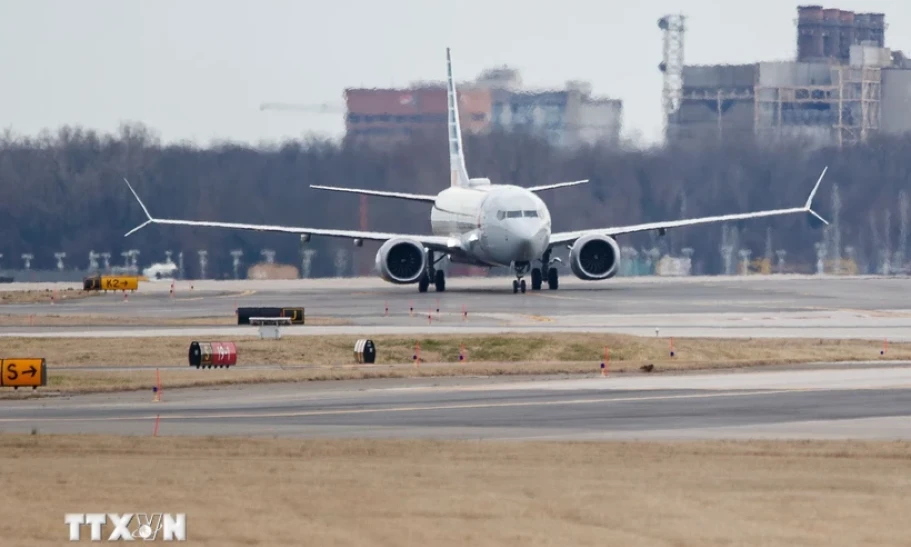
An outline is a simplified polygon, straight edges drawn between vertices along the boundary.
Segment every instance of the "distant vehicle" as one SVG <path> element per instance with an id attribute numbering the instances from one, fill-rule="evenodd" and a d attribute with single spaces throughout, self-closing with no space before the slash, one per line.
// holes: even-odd
<path id="1" fill-rule="evenodd" d="M 178 269 L 175 263 L 156 263 L 143 270 L 142 274 L 150 281 L 173 280 Z"/>
<path id="2" fill-rule="evenodd" d="M 151 223 L 177 225 L 214 227 L 299 234 L 303 245 L 312 235 L 349 238 L 359 247 L 366 240 L 384 241 L 375 257 L 377 270 L 383 279 L 394 284 L 417 284 L 420 292 L 426 292 L 432 282 L 439 293 L 445 290 L 445 273 L 435 265 L 446 256 L 451 262 L 486 267 L 510 267 L 517 275 L 512 284 L 513 292 L 526 292 L 525 274 L 530 272 L 532 291 L 540 290 L 544 280 L 552 290 L 558 289 L 559 274 L 555 264 L 562 261 L 551 256 L 554 247 L 565 244 L 570 250 L 568 261 L 571 271 L 582 280 L 605 280 L 618 273 L 621 253 L 615 238 L 619 235 L 655 230 L 663 236 L 667 229 L 702 224 L 807 212 L 824 223 L 829 224 L 811 208 L 813 198 L 825 174 L 825 169 L 802 207 L 575 231 L 552 233 L 548 208 L 536 194 L 541 191 L 585 184 L 587 179 L 526 188 L 513 185 L 492 184 L 489 178 L 469 178 L 464 158 L 457 96 L 453 78 L 450 51 L 447 47 L 447 79 L 450 186 L 436 195 L 428 195 L 311 185 L 312 188 L 432 203 L 430 219 L 433 235 L 402 234 L 362 231 L 153 218 L 129 182 L 124 180 L 147 216 L 147 221 L 124 235 L 128 236 Z"/>

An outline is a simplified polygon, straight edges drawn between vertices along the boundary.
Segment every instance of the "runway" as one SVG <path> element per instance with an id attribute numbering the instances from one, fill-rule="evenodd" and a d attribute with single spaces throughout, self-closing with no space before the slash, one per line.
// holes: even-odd
<path id="1" fill-rule="evenodd" d="M 512 294 L 508 278 L 452 278 L 445 293 L 418 293 L 413 286 L 395 286 L 374 278 L 335 280 L 177 282 L 174 297 L 169 296 L 169 283 L 145 283 L 125 301 L 119 293 L 77 300 L 62 299 L 58 304 L 7 304 L 0 307 L 0 314 L 21 315 L 47 314 L 108 316 L 156 319 L 184 317 L 232 317 L 237 306 L 304 306 L 308 317 L 327 317 L 344 321 L 347 326 L 307 326 L 284 329 L 283 335 L 341 334 L 358 335 L 437 333 L 447 331 L 471 333 L 566 331 L 610 332 L 654 336 L 656 328 L 664 336 L 737 337 L 807 337 L 911 340 L 911 278 L 807 276 L 741 276 L 705 278 L 617 278 L 602 282 L 562 281 L 560 290 Z M 256 330 L 248 327 L 165 327 L 131 326 L 84 327 L 77 325 L 70 327 L 5 327 L 3 336 L 163 336 L 167 335 L 218 336 L 256 335 Z M 31 288 L 35 286 L 13 284 L 9 288 Z"/>
<path id="2" fill-rule="evenodd" d="M 325 382 L 164 390 L 164 402 L 152 403 L 148 391 L 0 401 L 0 431 L 78 432 L 150 435 L 157 419 L 160 435 L 268 435 L 302 437 L 401 437 L 408 438 L 597 440 L 601 439 L 802 438 L 911 438 L 911 365 L 875 363 L 716 374 L 632 375 L 575 379 L 482 378 Z M 283 328 L 283 336 L 341 334 L 361 336 L 386 333 L 613 332 L 650 336 L 856 338 L 911 341 L 911 279 L 802 276 L 752 276 L 731 278 L 622 278 L 598 283 L 564 280 L 559 290 L 512 295 L 508 278 L 451 279 L 446 293 L 418 294 L 414 287 L 392 286 L 376 279 L 218 282 L 178 282 L 173 297 L 168 283 L 146 283 L 125 301 L 120 293 L 49 304 L 7 304 L 0 307 L 0 314 L 21 315 L 50 314 L 142 318 L 150 320 L 180 317 L 233 317 L 236 306 L 302 306 L 309 317 L 334 318 L 348 324 L 340 326 L 306 326 Z M 242 326 L 80 326 L 67 327 L 4 327 L 2 336 L 256 336 L 257 328 Z"/>
<path id="3" fill-rule="evenodd" d="M 115 393 L 48 400 L 0 401 L 0 432 L 101 433 L 147 436 L 157 427 L 157 435 L 239 435 L 244 436 L 544 440 L 765 438 L 840 438 L 911 439 L 911 367 L 876 364 L 865 366 L 828 366 L 754 372 L 672 375 L 648 375 L 573 379 L 531 378 L 525 379 L 483 378 L 349 381 L 198 389 L 164 390 L 163 402 L 152 403 L 148 392 Z"/>

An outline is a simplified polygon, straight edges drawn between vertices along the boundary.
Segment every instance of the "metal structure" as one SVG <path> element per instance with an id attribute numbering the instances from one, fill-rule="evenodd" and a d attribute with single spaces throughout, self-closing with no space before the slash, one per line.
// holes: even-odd
<path id="1" fill-rule="evenodd" d="M 311 273 L 313 256 L 318 252 L 312 249 L 306 249 L 302 251 L 302 278 L 311 278 Z"/>
<path id="2" fill-rule="evenodd" d="M 839 147 L 865 142 L 881 128 L 882 68 L 877 66 L 832 65 L 830 69 L 831 73 L 830 83 L 811 85 L 807 83 L 779 86 L 755 86 L 754 130 L 757 135 L 779 134 L 789 126 L 793 128 L 810 127 L 830 128 L 832 132 L 828 136 Z"/>
<path id="3" fill-rule="evenodd" d="M 667 15 L 658 20 L 658 25 L 662 32 L 663 40 L 663 60 L 659 66 L 664 78 L 662 98 L 665 128 L 665 139 L 670 140 L 669 133 L 673 124 L 674 118 L 679 109 L 683 96 L 684 39 L 685 33 L 685 16 L 678 14 L 676 15 Z"/>
<path id="4" fill-rule="evenodd" d="M 744 248 L 739 251 L 739 255 L 741 259 L 742 269 L 741 275 L 749 275 L 749 261 L 752 251 L 749 249 Z"/>
<path id="5" fill-rule="evenodd" d="M 25 253 L 21 255 L 21 257 L 24 262 L 24 266 L 26 270 L 30 270 L 31 261 L 34 257 L 34 255 L 30 253 Z"/>
<path id="6" fill-rule="evenodd" d="M 239 275 L 240 259 L 243 255 L 243 251 L 240 249 L 236 249 L 231 251 L 231 255 L 233 259 L 233 267 L 234 279 L 239 279 Z"/>
<path id="7" fill-rule="evenodd" d="M 262 249 L 260 254 L 265 258 L 267 264 L 273 264 L 275 258 L 276 252 L 271 249 Z"/>
<path id="8" fill-rule="evenodd" d="M 197 251 L 199 257 L 200 269 L 200 274 L 199 279 L 206 279 L 207 253 L 206 249 Z"/>
<path id="9" fill-rule="evenodd" d="M 55 255 L 54 256 L 57 261 L 57 269 L 61 271 L 64 270 L 64 266 L 63 259 L 68 255 L 64 252 L 57 252 L 53 254 Z"/>

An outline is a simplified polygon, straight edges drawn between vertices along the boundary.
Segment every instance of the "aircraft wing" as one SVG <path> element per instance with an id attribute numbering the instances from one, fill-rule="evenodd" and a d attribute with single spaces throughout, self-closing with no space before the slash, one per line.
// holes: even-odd
<path id="1" fill-rule="evenodd" d="M 827 166 L 823 171 L 811 192 L 809 197 L 803 206 L 799 207 L 715 216 L 680 220 L 646 223 L 634 225 L 583 230 L 577 231 L 552 233 L 550 240 L 550 246 L 573 243 L 578 238 L 591 234 L 598 234 L 608 236 L 613 236 L 652 230 L 659 230 L 719 222 L 749 219 L 800 213 L 809 213 L 827 225 L 829 223 L 812 209 L 812 201 L 827 170 Z"/>
<path id="2" fill-rule="evenodd" d="M 589 179 L 574 181 L 557 183 L 532 187 L 526 189 L 531 192 L 536 192 L 553 189 L 574 186 L 587 183 L 589 182 Z"/>
<path id="3" fill-rule="evenodd" d="M 385 197 L 408 200 L 434 203 L 437 196 L 397 192 L 360 189 L 324 186 L 320 185 L 310 185 L 310 188 L 334 191 L 376 196 Z"/>
<path id="4" fill-rule="evenodd" d="M 384 241 L 396 238 L 406 238 L 418 241 L 426 247 L 437 250 L 449 250 L 461 248 L 463 243 L 457 238 L 441 236 L 402 234 L 366 231 L 329 229 L 275 225 L 265 225 L 227 222 L 162 219 L 153 217 L 128 181 L 124 179 L 128 187 L 140 205 L 147 218 L 145 222 L 126 233 L 125 237 L 130 235 L 150 224 L 155 224 L 223 228 L 267 232 L 289 233 L 303 235 L 311 235 L 380 241 Z"/>

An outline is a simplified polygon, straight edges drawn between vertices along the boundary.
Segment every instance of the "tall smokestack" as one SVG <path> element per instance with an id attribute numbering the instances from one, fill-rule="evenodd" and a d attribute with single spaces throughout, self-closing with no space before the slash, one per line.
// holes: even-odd
<path id="1" fill-rule="evenodd" d="M 798 7 L 798 52 L 797 56 L 799 62 L 811 59 L 819 59 L 823 57 L 823 10 L 822 6 L 813 5 L 811 6 L 802 6 Z"/>

